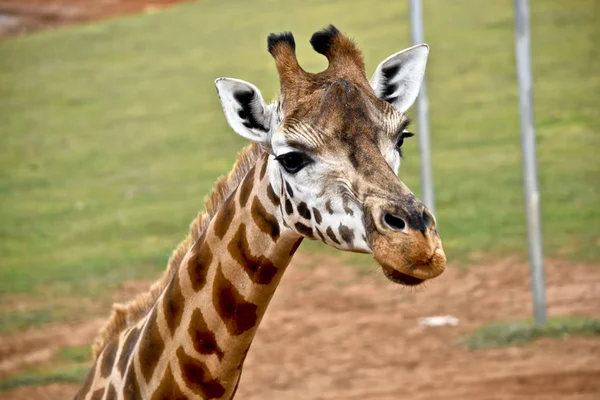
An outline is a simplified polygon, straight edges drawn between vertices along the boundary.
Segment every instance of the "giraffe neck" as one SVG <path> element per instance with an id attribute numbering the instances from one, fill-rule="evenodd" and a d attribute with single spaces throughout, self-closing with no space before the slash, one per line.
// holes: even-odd
<path id="1" fill-rule="evenodd" d="M 212 221 L 206 233 L 193 248 L 179 274 L 178 279 L 185 299 L 184 314 L 178 329 L 173 322 L 176 343 L 191 344 L 194 350 L 184 353 L 185 345 L 176 351 L 182 380 L 191 389 L 195 389 L 207 398 L 230 398 L 239 379 L 243 363 L 260 322 L 287 266 L 301 241 L 301 237 L 284 226 L 281 216 L 279 196 L 274 193 L 267 179 L 267 156 L 265 155 L 247 175 L 235 193 L 228 199 Z M 168 288 L 163 301 L 175 303 L 177 299 Z M 206 371 L 203 375 L 206 385 L 196 381 L 199 369 Z M 165 314 L 177 315 L 167 310 Z"/>
<path id="2" fill-rule="evenodd" d="M 286 227 L 281 216 L 279 197 L 269 184 L 267 169 L 268 159 L 266 153 L 248 173 L 241 184 L 216 214 L 207 230 L 193 246 L 183 260 L 177 272 L 146 318 L 120 336 L 114 356 L 101 354 L 97 361 L 100 365 L 96 370 L 113 371 L 89 387 L 89 393 L 103 389 L 107 391 L 121 389 L 127 398 L 128 393 L 140 392 L 142 398 L 175 398 L 230 399 L 236 390 L 245 358 L 260 322 L 285 270 L 301 241 L 301 237 Z M 107 357 L 113 368 L 104 366 Z M 102 378 L 102 371 L 96 371 L 96 376 Z M 111 343 L 103 352 L 111 351 Z"/>

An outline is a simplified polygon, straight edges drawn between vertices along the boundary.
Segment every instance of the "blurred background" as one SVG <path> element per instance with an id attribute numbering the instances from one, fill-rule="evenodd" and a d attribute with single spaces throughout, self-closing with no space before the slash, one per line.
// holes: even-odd
<path id="1" fill-rule="evenodd" d="M 450 266 L 441 277 L 416 289 L 401 288 L 385 282 L 370 256 L 345 254 L 305 240 L 276 293 L 247 360 L 238 397 L 244 399 L 600 399 L 600 161 L 597 154 L 600 147 L 600 3 L 596 0 L 543 0 L 530 3 L 535 115 L 549 324 L 543 327 L 527 324 L 532 315 L 522 177 L 518 101 L 514 52 L 513 1 L 423 0 L 425 38 L 431 49 L 427 75 L 437 220 Z M 355 39 L 364 54 L 369 76 L 385 57 L 411 45 L 408 1 L 276 1 L 208 0 L 181 2 L 169 0 L 0 0 L 0 363 L 0 399 L 71 399 L 90 366 L 92 339 L 107 316 L 112 302 L 130 299 L 160 274 L 218 176 L 228 173 L 245 141 L 228 127 L 212 82 L 222 75 L 246 80 L 258 86 L 267 100 L 278 93 L 278 77 L 265 43 L 269 32 L 292 31 L 296 37 L 298 57 L 305 70 L 316 72 L 326 68 L 326 59 L 313 51 L 308 42 L 312 33 L 332 23 Z M 420 194 L 417 139 L 406 141 L 400 177 L 415 193 Z M 430 326 L 421 318 L 448 314 L 458 319 L 456 325 Z"/>

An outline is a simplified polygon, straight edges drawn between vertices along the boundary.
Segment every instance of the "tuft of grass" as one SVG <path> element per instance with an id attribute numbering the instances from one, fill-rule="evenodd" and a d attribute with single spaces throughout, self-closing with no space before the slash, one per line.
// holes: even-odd
<path id="1" fill-rule="evenodd" d="M 468 346 L 471 350 L 479 349 L 522 345 L 545 337 L 560 338 L 576 336 L 600 336 L 600 320 L 596 319 L 581 317 L 550 317 L 546 325 L 542 325 L 529 321 L 498 322 L 482 326 L 465 337 L 463 343 Z"/>
<path id="2" fill-rule="evenodd" d="M 6 391 L 14 389 L 21 386 L 34 385 L 44 385 L 54 383 L 82 383 L 89 372 L 89 365 L 77 365 L 50 370 L 34 371 L 29 371 L 4 379 L 0 381 L 0 391 Z"/>
<path id="3" fill-rule="evenodd" d="M 84 363 L 92 360 L 92 351 L 90 346 L 86 345 L 87 346 L 69 346 L 63 347 L 56 353 L 55 358 L 59 361 L 63 362 L 80 363 Z"/>
<path id="4" fill-rule="evenodd" d="M 54 383 L 82 383 L 89 372 L 92 358 L 92 355 L 90 346 L 65 346 L 58 350 L 52 359 L 52 363 L 50 366 L 36 367 L 29 368 L 15 375 L 0 380 L 0 391 L 6 391 L 14 389 L 21 386 L 36 385 L 42 385 Z"/>
<path id="5" fill-rule="evenodd" d="M 55 320 L 55 309 L 43 308 L 42 309 L 22 310 L 5 312 L 0 315 L 0 333 L 8 333 L 21 330 L 25 328 L 46 324 Z"/>

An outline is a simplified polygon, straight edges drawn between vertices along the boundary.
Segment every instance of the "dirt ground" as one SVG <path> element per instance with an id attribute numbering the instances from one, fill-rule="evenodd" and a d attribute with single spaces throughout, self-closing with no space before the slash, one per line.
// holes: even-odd
<path id="1" fill-rule="evenodd" d="M 485 263 L 466 270 L 452 266 L 438 279 L 416 289 L 402 288 L 386 282 L 376 270 L 366 276 L 358 274 L 355 269 L 342 266 L 337 258 L 300 254 L 288 269 L 260 328 L 246 363 L 237 398 L 253 400 L 286 399 L 429 399 L 533 399 L 600 399 L 600 338 L 545 339 L 520 347 L 471 351 L 458 344 L 463 334 L 484 323 L 531 317 L 528 265 L 510 259 Z M 19 35 L 37 30 L 136 12 L 150 12 L 182 0 L 0 0 L 0 36 Z M 57 324 L 8 336 L 0 336 L 0 377 L 7 377 L 34 365 L 45 365 L 62 346 L 89 345 L 103 320 L 93 319 L 79 324 Z M 549 260 L 546 264 L 548 312 L 554 316 L 567 315 L 600 317 L 600 267 Z M 28 386 L 0 394 L 0 399 L 72 399 L 78 385 L 53 384 L 44 386 Z M 460 320 L 459 326 L 423 327 L 419 325 L 420 317 L 451 314 Z M 146 287 L 147 283 L 127 283 L 115 297 L 116 301 Z"/>
<path id="2" fill-rule="evenodd" d="M 0 36 L 14 36 L 24 34 L 38 30 L 91 21 L 102 18 L 108 18 L 120 15 L 141 12 L 152 12 L 176 3 L 189 0 L 0 0 Z"/>
<path id="3" fill-rule="evenodd" d="M 294 261 L 286 273 L 261 326 L 246 362 L 237 398 L 254 400 L 279 399 L 462 399 L 600 399 L 600 338 L 579 338 L 545 339 L 520 347 L 471 351 L 460 345 L 461 335 L 484 323 L 531 317 L 528 265 L 510 260 L 490 262 L 465 270 L 452 266 L 439 278 L 417 289 L 403 288 L 387 282 L 374 267 L 372 273 L 362 275 L 329 256 L 318 257 L 301 253 Z M 95 319 L 84 323 L 73 325 L 57 325 L 0 339 L 0 375 L 7 376 L 33 364 L 44 364 L 60 346 L 89 344 L 102 321 Z M 600 268 L 550 260 L 546 263 L 548 308 L 550 316 L 571 315 L 600 317 Z M 77 385 L 54 384 L 49 386 L 23 387 L 0 395 L 5 400 L 72 398 Z M 421 316 L 452 315 L 460 320 L 459 326 L 423 327 L 418 323 Z M 127 283 L 116 299 L 145 287 L 147 283 Z"/>

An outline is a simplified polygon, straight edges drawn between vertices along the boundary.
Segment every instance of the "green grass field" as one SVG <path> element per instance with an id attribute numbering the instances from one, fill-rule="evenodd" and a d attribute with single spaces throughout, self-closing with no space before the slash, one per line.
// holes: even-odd
<path id="1" fill-rule="evenodd" d="M 600 320 L 592 318 L 576 317 L 551 317 L 545 325 L 536 324 L 534 321 L 516 321 L 500 322 L 484 325 L 464 337 L 463 344 L 472 350 L 523 345 L 542 338 L 566 338 L 578 336 L 600 336 Z"/>
<path id="2" fill-rule="evenodd" d="M 177 6 L 157 14 L 133 16 L 0 41 L 0 298 L 31 295 L 41 300 L 75 295 L 92 299 L 102 298 L 123 280 L 151 278 L 163 269 L 173 247 L 182 239 L 215 179 L 228 171 L 245 142 L 227 127 L 213 84 L 215 77 L 230 76 L 252 81 L 268 99 L 278 92 L 278 80 L 272 59 L 266 50 L 266 34 L 290 29 L 296 35 L 300 61 L 310 72 L 324 69 L 327 61 L 311 49 L 308 40 L 313 32 L 332 22 L 355 38 L 364 51 L 369 72 L 389 54 L 410 45 L 407 2 L 374 3 L 365 1 L 296 2 L 208 0 Z M 514 53 L 512 1 L 465 0 L 446 2 L 425 1 L 426 40 L 432 48 L 428 76 L 438 222 L 450 263 L 467 265 L 472 254 L 527 255 Z M 545 251 L 546 256 L 600 262 L 600 193 L 599 189 L 600 69 L 598 5 L 595 0 L 579 0 L 576 6 L 557 0 L 532 3 L 536 120 Z M 401 177 L 418 194 L 419 190 L 417 141 L 407 143 Z M 371 263 L 370 257 L 351 256 L 351 263 Z M 19 321 L 6 316 L 3 326 L 19 326 Z"/>

